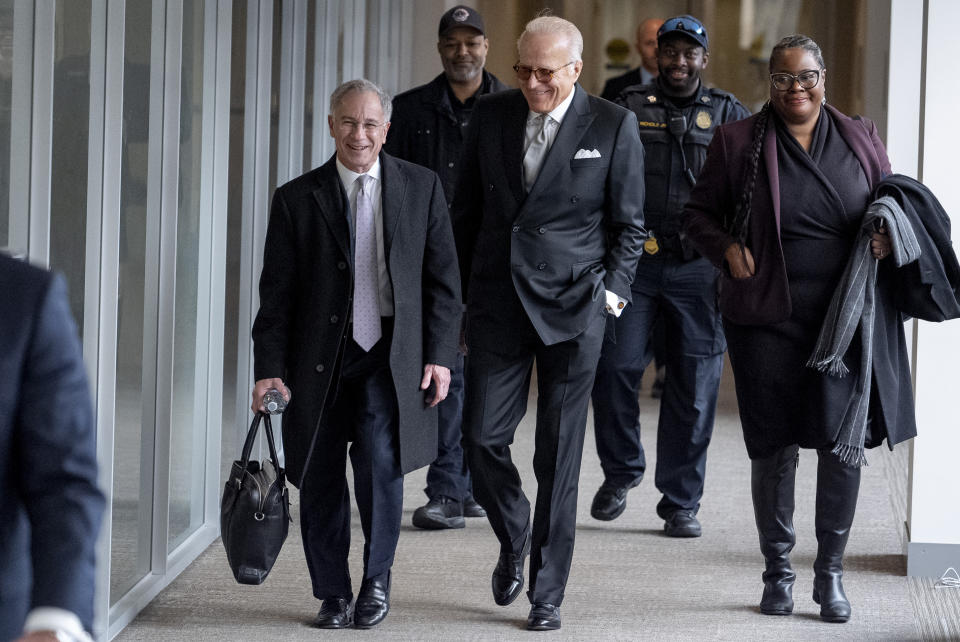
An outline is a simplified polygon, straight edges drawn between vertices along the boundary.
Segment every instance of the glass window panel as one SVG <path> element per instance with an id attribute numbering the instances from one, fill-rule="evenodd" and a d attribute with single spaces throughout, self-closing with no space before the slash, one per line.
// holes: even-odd
<path id="1" fill-rule="evenodd" d="M 146 296 L 156 298 L 156 287 L 146 288 L 147 268 L 147 199 L 149 144 L 151 38 L 152 7 L 149 2 L 128 2 L 125 11 L 124 66 L 119 248 L 115 448 L 114 454 L 113 507 L 111 559 L 110 603 L 114 604 L 134 585 L 151 570 L 151 558 L 153 450 L 153 419 L 150 400 L 153 390 L 144 391 L 144 333 Z M 154 361 L 147 359 L 147 367 L 155 368 Z M 162 37 L 162 26 L 155 37 Z"/>
<path id="2" fill-rule="evenodd" d="M 13 55 L 14 29 L 14 0 L 0 0 L 0 248 L 6 247 L 9 243 L 11 146 Z"/>
<path id="3" fill-rule="evenodd" d="M 91 3 L 73 0 L 58 0 L 56 4 L 52 130 L 52 147 L 50 193 L 50 266 L 64 274 L 68 283 L 71 309 L 82 335 L 85 259 L 88 141 L 89 136 Z"/>
<path id="4" fill-rule="evenodd" d="M 198 332 L 205 332 L 209 317 L 198 300 L 199 293 L 209 282 L 209 270 L 200 270 L 200 249 L 202 154 L 203 45 L 204 9 L 202 0 L 190 0 L 184 4 L 183 24 L 178 198 L 173 379 L 173 402 L 172 406 L 168 549 L 172 550 L 203 523 L 204 474 L 206 425 L 206 341 L 198 340 Z"/>

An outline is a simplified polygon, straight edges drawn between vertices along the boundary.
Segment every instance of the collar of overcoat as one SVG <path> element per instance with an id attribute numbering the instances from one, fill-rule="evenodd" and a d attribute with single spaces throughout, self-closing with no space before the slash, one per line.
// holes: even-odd
<path id="1" fill-rule="evenodd" d="M 337 243 L 344 256 L 353 264 L 353 217 L 345 189 L 340 180 L 336 165 L 336 158 L 335 154 L 318 170 L 317 177 L 318 186 L 313 193 L 320 210 L 318 223 L 327 227 Z M 398 223 L 401 217 L 403 201 L 407 185 L 407 178 L 400 170 L 398 161 L 381 150 L 380 156 L 381 170 L 381 195 L 384 242 L 384 255 L 389 258 Z"/>

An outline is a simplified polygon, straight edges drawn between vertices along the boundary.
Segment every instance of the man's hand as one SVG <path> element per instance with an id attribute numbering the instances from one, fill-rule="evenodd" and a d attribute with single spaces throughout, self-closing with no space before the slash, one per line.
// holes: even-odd
<path id="1" fill-rule="evenodd" d="M 430 387 L 431 383 L 434 385 L 434 393 L 432 398 L 428 397 L 427 402 L 430 407 L 438 405 L 447 395 L 451 378 L 450 371 L 448 368 L 433 364 L 427 364 L 424 368 L 424 375 L 420 385 L 421 390 L 426 390 Z"/>
<path id="2" fill-rule="evenodd" d="M 269 379 L 262 379 L 257 381 L 252 392 L 252 403 L 251 408 L 254 413 L 261 412 L 266 412 L 263 402 L 263 396 L 270 389 L 274 388 L 280 391 L 286 401 L 290 401 L 290 391 L 284 384 L 282 378 L 271 378 Z"/>
<path id="3" fill-rule="evenodd" d="M 755 263 L 750 249 L 745 246 L 742 249 L 738 243 L 732 243 L 726 250 L 724 256 L 729 268 L 731 276 L 735 279 L 743 279 L 751 277 L 755 274 Z"/>

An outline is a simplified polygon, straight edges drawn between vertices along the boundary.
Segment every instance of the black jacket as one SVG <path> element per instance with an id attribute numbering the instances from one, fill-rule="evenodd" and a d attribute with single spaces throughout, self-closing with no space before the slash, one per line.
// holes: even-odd
<path id="1" fill-rule="evenodd" d="M 950 219 L 936 198 L 926 186 L 907 176 L 894 174 L 881 181 L 875 189 L 875 197 L 887 195 L 896 199 L 911 223 L 921 248 L 920 260 L 896 270 L 894 305 L 904 315 L 934 322 L 960 317 L 960 265 L 952 246 Z"/>
<path id="2" fill-rule="evenodd" d="M 439 174 L 449 208 L 453 200 L 461 150 L 472 107 L 460 111 L 459 118 L 452 106 L 446 76 L 442 73 L 430 82 L 400 94 L 394 98 L 391 124 L 384 150 L 395 157 L 432 169 Z M 474 97 L 505 90 L 509 88 L 484 69 L 482 85 Z"/>
<path id="3" fill-rule="evenodd" d="M 657 80 L 652 84 L 629 87 L 622 92 L 617 102 L 634 112 L 637 117 L 640 135 L 645 150 L 645 188 L 644 218 L 646 228 L 659 240 L 665 256 L 677 257 L 680 251 L 679 234 L 681 226 L 681 214 L 690 194 L 694 180 L 698 177 L 706 159 L 707 148 L 717 127 L 724 123 L 740 120 L 749 116 L 749 111 L 730 93 L 717 89 L 704 87 L 702 83 L 691 101 L 683 108 L 676 107 L 662 90 Z M 671 130 L 671 118 L 675 126 Z"/>

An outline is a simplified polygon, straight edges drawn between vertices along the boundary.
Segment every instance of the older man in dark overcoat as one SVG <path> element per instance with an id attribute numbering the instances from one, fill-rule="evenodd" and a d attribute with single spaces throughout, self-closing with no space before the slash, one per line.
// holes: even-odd
<path id="1" fill-rule="evenodd" d="M 253 328 L 255 384 L 252 409 L 261 411 L 263 394 L 272 387 L 292 395 L 283 422 L 287 474 L 300 491 L 302 536 L 315 597 L 323 601 L 314 625 L 324 628 L 371 627 L 383 620 L 389 608 L 390 573 L 401 524 L 403 474 L 430 463 L 437 455 L 437 405 L 446 394 L 457 350 L 461 308 L 457 261 L 444 193 L 436 173 L 380 152 L 390 122 L 391 98 L 369 80 L 344 82 L 331 96 L 328 122 L 337 152 L 326 164 L 278 188 L 273 197 L 260 282 L 260 308 Z M 348 566 L 350 504 L 345 472 L 348 447 L 354 474 L 354 489 L 365 538 L 363 579 L 355 606 Z"/>

